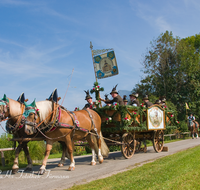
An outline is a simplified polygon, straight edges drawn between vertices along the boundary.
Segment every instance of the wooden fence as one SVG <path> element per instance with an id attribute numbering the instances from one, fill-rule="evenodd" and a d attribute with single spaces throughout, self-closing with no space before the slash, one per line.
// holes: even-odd
<path id="1" fill-rule="evenodd" d="M 166 137 L 170 137 L 170 141 L 172 137 L 172 136 L 176 138 L 176 139 L 180 138 L 185 139 L 186 135 L 187 136 L 189 137 L 191 134 L 191 132 L 180 132 L 182 133 L 171 134 L 167 134 L 163 135 Z"/>
<path id="2" fill-rule="evenodd" d="M 4 155 L 4 151 L 8 151 L 15 150 L 14 148 L 2 148 L 4 149 L 0 149 L 1 154 L 1 158 L 2 166 L 5 167 L 5 160 Z"/>

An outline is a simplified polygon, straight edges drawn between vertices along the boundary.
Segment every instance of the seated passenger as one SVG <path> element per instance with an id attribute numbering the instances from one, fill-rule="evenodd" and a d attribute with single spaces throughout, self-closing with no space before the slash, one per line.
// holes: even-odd
<path id="1" fill-rule="evenodd" d="M 128 105 L 136 106 L 140 106 L 140 104 L 138 100 L 137 101 L 138 96 L 137 92 L 136 94 L 133 93 L 129 95 L 130 97 L 130 104 Z"/>
<path id="2" fill-rule="evenodd" d="M 106 103 L 106 104 L 110 104 L 117 103 L 120 105 L 124 105 L 123 99 L 121 97 L 118 93 L 116 89 L 117 85 L 112 89 L 111 93 L 110 93 L 113 98 L 112 100 L 107 100 L 107 101 L 101 98 L 99 99 L 102 101 Z"/>
<path id="3" fill-rule="evenodd" d="M 124 95 L 123 98 L 124 105 L 127 105 L 128 101 L 126 98 L 128 96 Z"/>
<path id="4" fill-rule="evenodd" d="M 89 90 L 85 91 L 86 95 L 85 100 L 89 103 L 85 104 L 85 105 L 83 109 L 92 109 L 93 107 L 93 103 L 92 98 L 89 93 Z"/>
<path id="5" fill-rule="evenodd" d="M 144 104 L 147 108 L 152 106 L 153 104 L 153 103 L 149 101 L 148 95 L 144 95 L 143 98 Z"/>

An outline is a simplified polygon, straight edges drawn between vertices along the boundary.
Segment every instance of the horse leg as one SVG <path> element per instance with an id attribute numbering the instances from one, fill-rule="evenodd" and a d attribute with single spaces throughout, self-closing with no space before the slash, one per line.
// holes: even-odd
<path id="1" fill-rule="evenodd" d="M 93 140 L 91 139 L 91 135 L 88 135 L 86 138 L 87 142 L 88 141 L 90 148 L 91 146 L 92 154 L 92 160 L 90 164 L 91 165 L 96 165 L 96 159 L 95 146 Z"/>
<path id="2" fill-rule="evenodd" d="M 27 145 L 28 142 L 23 142 L 22 145 L 23 149 L 27 159 L 28 165 L 26 167 L 25 171 L 32 171 L 32 159 L 31 159 Z"/>
<path id="3" fill-rule="evenodd" d="M 75 163 L 73 155 L 73 149 L 74 151 L 73 147 L 74 149 L 73 143 L 71 139 L 70 135 L 67 135 L 65 141 L 65 145 L 66 143 L 68 153 L 70 158 L 70 167 L 69 165 L 68 171 L 73 171 L 75 168 Z"/>
<path id="4" fill-rule="evenodd" d="M 15 156 L 14 163 L 12 167 L 12 172 L 13 174 L 17 173 L 19 169 L 18 162 L 19 153 L 20 153 L 22 149 L 22 145 L 20 142 L 16 150 L 15 151 Z"/>
<path id="5" fill-rule="evenodd" d="M 192 139 L 194 139 L 194 128 L 192 128 L 191 135 L 192 135 Z"/>
<path id="6" fill-rule="evenodd" d="M 61 159 L 58 165 L 58 167 L 60 167 L 64 166 L 66 153 L 67 152 L 67 148 L 65 143 L 60 141 L 60 143 L 62 146 L 62 150 L 63 150 Z"/>
<path id="7" fill-rule="evenodd" d="M 91 149 L 95 149 L 95 144 L 97 144 L 98 148 L 98 159 L 100 164 L 103 163 L 103 159 L 104 160 L 102 155 L 101 152 L 101 139 L 100 138 L 98 139 L 97 137 L 93 138 L 89 135 L 85 138 L 89 137 L 88 138 L 88 142 L 91 141 L 91 146 L 90 144 L 91 148 Z M 92 154 L 95 154 L 95 150 L 94 153 Z M 100 134 L 99 135 L 100 137 Z"/>
<path id="8" fill-rule="evenodd" d="M 102 155 L 101 152 L 101 138 L 98 139 L 96 136 L 98 145 L 99 148 L 98 155 L 99 162 L 100 164 L 103 163 L 104 160 Z"/>
<path id="9" fill-rule="evenodd" d="M 45 173 L 46 169 L 46 165 L 50 152 L 51 151 L 53 142 L 48 140 L 47 139 L 46 146 L 45 156 L 43 160 L 42 166 L 41 166 L 39 171 L 38 174 L 43 175 Z"/>

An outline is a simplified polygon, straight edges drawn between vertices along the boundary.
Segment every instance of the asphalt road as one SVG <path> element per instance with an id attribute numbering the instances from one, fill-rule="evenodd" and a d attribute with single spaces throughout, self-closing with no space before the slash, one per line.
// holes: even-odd
<path id="1" fill-rule="evenodd" d="M 37 171 L 39 170 L 40 166 L 34 166 L 32 172 L 23 172 L 24 168 L 20 169 L 21 171 L 14 175 L 10 175 L 10 171 L 6 171 L 1 173 L 0 178 L 0 190 L 11 190 L 15 189 L 20 190 L 61 190 L 66 189 L 76 184 L 86 183 L 90 181 L 98 179 L 107 177 L 117 173 L 125 171 L 134 167 L 154 160 L 165 156 L 173 154 L 182 150 L 183 150 L 200 145 L 200 138 L 198 139 L 191 139 L 170 143 L 164 144 L 169 148 L 168 152 L 156 153 L 152 147 L 148 147 L 147 153 L 137 153 L 130 159 L 126 159 L 122 156 L 121 152 L 110 153 L 108 158 L 106 158 L 102 164 L 97 163 L 97 165 L 93 166 L 89 165 L 91 160 L 91 156 L 87 156 L 75 157 L 76 167 L 74 171 L 67 171 L 69 160 L 66 160 L 65 167 L 57 167 L 59 159 L 49 159 L 47 165 L 47 171 L 43 176 L 37 175 Z"/>

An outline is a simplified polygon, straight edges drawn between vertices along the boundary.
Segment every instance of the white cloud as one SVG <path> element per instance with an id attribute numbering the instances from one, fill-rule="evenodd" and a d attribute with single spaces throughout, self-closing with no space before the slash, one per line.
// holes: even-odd
<path id="1" fill-rule="evenodd" d="M 153 27 L 157 28 L 160 31 L 158 32 L 163 32 L 167 30 L 171 30 L 172 28 L 165 18 L 165 13 L 166 7 L 161 8 L 159 10 L 157 6 L 156 8 L 152 6 L 154 4 L 148 4 L 132 1 L 130 1 L 130 5 L 131 5 L 133 11 L 136 12 L 136 15 L 144 20 L 148 22 L 148 24 L 152 26 Z M 168 8 L 168 10 L 170 14 L 170 10 Z M 164 8 L 164 11 L 163 9 Z"/>

